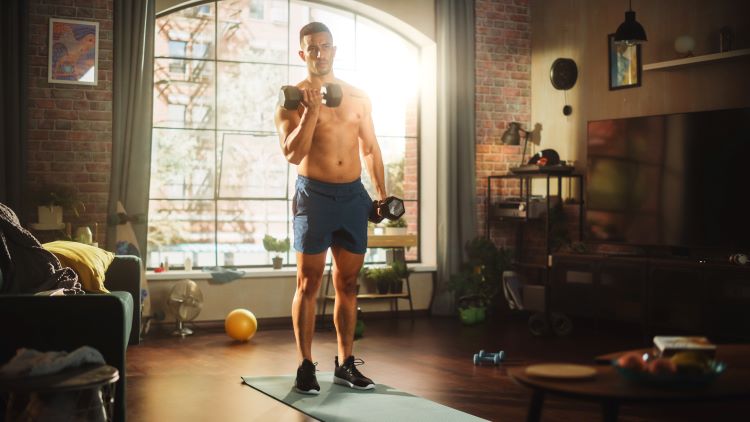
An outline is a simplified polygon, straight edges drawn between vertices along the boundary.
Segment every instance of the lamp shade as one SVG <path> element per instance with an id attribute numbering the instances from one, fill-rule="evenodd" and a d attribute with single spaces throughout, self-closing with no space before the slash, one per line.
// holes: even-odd
<path id="1" fill-rule="evenodd" d="M 520 145 L 520 132 L 519 134 L 520 127 L 519 123 L 515 122 L 511 122 L 506 129 L 501 138 L 501 143 L 508 145 Z"/>
<path id="2" fill-rule="evenodd" d="M 647 37 L 643 26 L 637 22 L 634 11 L 630 10 L 625 12 L 625 20 L 617 29 L 614 36 L 614 41 L 618 43 L 637 44 L 647 41 Z"/>

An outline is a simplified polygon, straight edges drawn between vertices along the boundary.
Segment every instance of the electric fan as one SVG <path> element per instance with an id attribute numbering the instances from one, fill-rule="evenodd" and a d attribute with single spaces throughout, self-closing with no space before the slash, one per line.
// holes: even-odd
<path id="1" fill-rule="evenodd" d="M 176 330 L 172 334 L 184 337 L 193 334 L 192 330 L 184 326 L 184 322 L 193 320 L 201 312 L 203 301 L 203 295 L 197 284 L 193 280 L 186 279 L 177 282 L 172 288 L 168 298 L 168 305 L 175 317 L 177 324 Z"/>

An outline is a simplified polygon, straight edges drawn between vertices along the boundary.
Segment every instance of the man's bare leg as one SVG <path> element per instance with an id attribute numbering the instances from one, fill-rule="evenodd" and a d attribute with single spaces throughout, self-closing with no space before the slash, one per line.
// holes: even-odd
<path id="1" fill-rule="evenodd" d="M 354 254 L 340 247 L 332 247 L 333 265 L 333 282 L 335 290 L 334 321 L 337 333 L 338 355 L 342 361 L 352 354 L 354 333 L 356 322 L 356 295 L 357 277 L 364 261 L 364 254 Z"/>
<path id="2" fill-rule="evenodd" d="M 292 305 L 292 315 L 299 362 L 305 359 L 312 360 L 311 348 L 315 322 L 315 310 L 317 294 L 320 287 L 325 266 L 326 252 L 315 254 L 304 254 L 297 251 L 297 286 Z"/>

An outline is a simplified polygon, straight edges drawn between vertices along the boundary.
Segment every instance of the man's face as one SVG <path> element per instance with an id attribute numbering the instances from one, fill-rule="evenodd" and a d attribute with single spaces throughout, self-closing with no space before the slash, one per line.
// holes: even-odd
<path id="1" fill-rule="evenodd" d="M 332 70 L 336 49 L 332 43 L 332 38 L 330 34 L 326 32 L 321 32 L 308 35 L 303 37 L 301 45 L 302 50 L 299 51 L 299 55 L 302 60 L 306 62 L 309 73 L 314 76 L 323 76 L 329 74 Z"/>

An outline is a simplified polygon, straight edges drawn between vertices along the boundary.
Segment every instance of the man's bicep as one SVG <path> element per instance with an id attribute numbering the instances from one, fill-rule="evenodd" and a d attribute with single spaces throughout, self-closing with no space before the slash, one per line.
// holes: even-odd
<path id="1" fill-rule="evenodd" d="M 281 107 L 278 107 L 275 116 L 275 122 L 278 133 L 281 141 L 283 142 L 288 136 L 299 124 L 299 117 L 295 111 L 287 110 Z"/>

